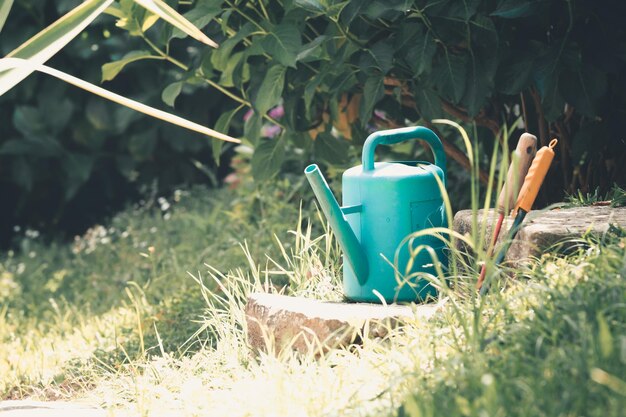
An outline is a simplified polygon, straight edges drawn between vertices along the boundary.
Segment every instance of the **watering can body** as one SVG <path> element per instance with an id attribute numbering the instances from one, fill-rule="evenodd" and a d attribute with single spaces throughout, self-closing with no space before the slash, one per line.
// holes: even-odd
<path id="1" fill-rule="evenodd" d="M 305 172 L 344 252 L 343 283 L 345 297 L 354 301 L 378 302 L 419 301 L 436 296 L 436 289 L 421 273 L 436 275 L 435 263 L 447 264 L 443 241 L 433 236 L 410 237 L 415 233 L 432 227 L 447 227 L 442 191 L 445 184 L 445 156 L 441 142 L 431 130 L 421 127 L 411 127 L 377 132 L 369 136 L 363 148 L 363 164 L 346 170 L 342 178 L 343 207 L 339 207 L 316 165 L 308 166 Z M 435 164 L 420 161 L 402 162 L 374 162 L 374 152 L 377 145 L 397 143 L 409 139 L 420 139 L 429 143 L 435 157 Z M 423 245 L 423 250 L 410 252 Z"/>

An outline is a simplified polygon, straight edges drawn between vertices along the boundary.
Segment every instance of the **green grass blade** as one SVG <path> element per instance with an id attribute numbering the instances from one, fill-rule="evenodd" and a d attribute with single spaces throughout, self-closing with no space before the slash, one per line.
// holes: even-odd
<path id="1" fill-rule="evenodd" d="M 0 32 L 1 32 L 12 6 L 13 2 L 13 0 L 0 0 Z"/>
<path id="2" fill-rule="evenodd" d="M 240 140 L 221 133 L 180 117 L 146 105 L 119 95 L 75 77 L 44 65 L 17 58 L 5 58 L 0 60 L 0 71 L 26 68 L 29 73 L 36 71 L 42 72 L 62 80 L 66 82 L 119 104 L 123 105 L 137 111 L 156 118 L 214 138 L 230 142 L 240 143 Z"/>
<path id="3" fill-rule="evenodd" d="M 219 45 L 204 34 L 204 33 L 162 0 L 135 0 L 135 2 L 146 9 L 174 26 L 188 35 L 199 41 L 215 48 Z"/>
<path id="4" fill-rule="evenodd" d="M 35 64 L 43 64 L 73 39 L 111 4 L 114 0 L 87 0 L 67 13 L 59 19 L 24 43 L 6 56 L 10 58 L 26 59 Z M 28 66 L 20 66 L 13 69 L 0 73 L 0 96 L 31 74 L 33 70 Z"/>

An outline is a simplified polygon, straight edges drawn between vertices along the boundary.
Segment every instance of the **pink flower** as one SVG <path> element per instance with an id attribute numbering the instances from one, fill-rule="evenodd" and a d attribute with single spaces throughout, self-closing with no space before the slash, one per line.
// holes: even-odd
<path id="1" fill-rule="evenodd" d="M 285 112 L 284 109 L 285 108 L 281 105 L 275 107 L 269 111 L 269 116 L 275 119 L 278 119 L 284 116 Z"/>
<path id="2" fill-rule="evenodd" d="M 244 122 L 250 119 L 254 113 L 255 112 L 251 109 L 250 109 L 244 114 L 243 118 Z"/>
<path id="3" fill-rule="evenodd" d="M 261 134 L 264 137 L 273 138 L 278 135 L 281 131 L 281 129 L 279 126 L 272 124 L 267 124 L 262 127 Z"/>

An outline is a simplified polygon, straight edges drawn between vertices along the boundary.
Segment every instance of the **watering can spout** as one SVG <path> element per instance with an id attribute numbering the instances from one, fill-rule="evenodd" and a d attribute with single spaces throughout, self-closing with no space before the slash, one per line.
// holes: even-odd
<path id="1" fill-rule="evenodd" d="M 327 218 L 334 233 L 344 253 L 345 257 L 348 261 L 361 285 L 367 281 L 369 270 L 367 258 L 364 250 L 346 219 L 342 210 L 316 164 L 311 164 L 305 170 L 305 174 L 324 213 Z"/>

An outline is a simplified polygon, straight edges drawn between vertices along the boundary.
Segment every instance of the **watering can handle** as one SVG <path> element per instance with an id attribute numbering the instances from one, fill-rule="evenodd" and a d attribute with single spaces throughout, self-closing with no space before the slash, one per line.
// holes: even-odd
<path id="1" fill-rule="evenodd" d="M 379 144 L 389 145 L 412 139 L 419 139 L 428 143 L 434 153 L 435 165 L 442 169 L 445 178 L 446 173 L 446 158 L 442 143 L 436 134 L 428 128 L 418 126 L 416 127 L 408 127 L 382 131 L 371 134 L 367 139 L 364 145 L 362 156 L 363 172 L 374 170 L 374 163 L 375 149 Z"/>

